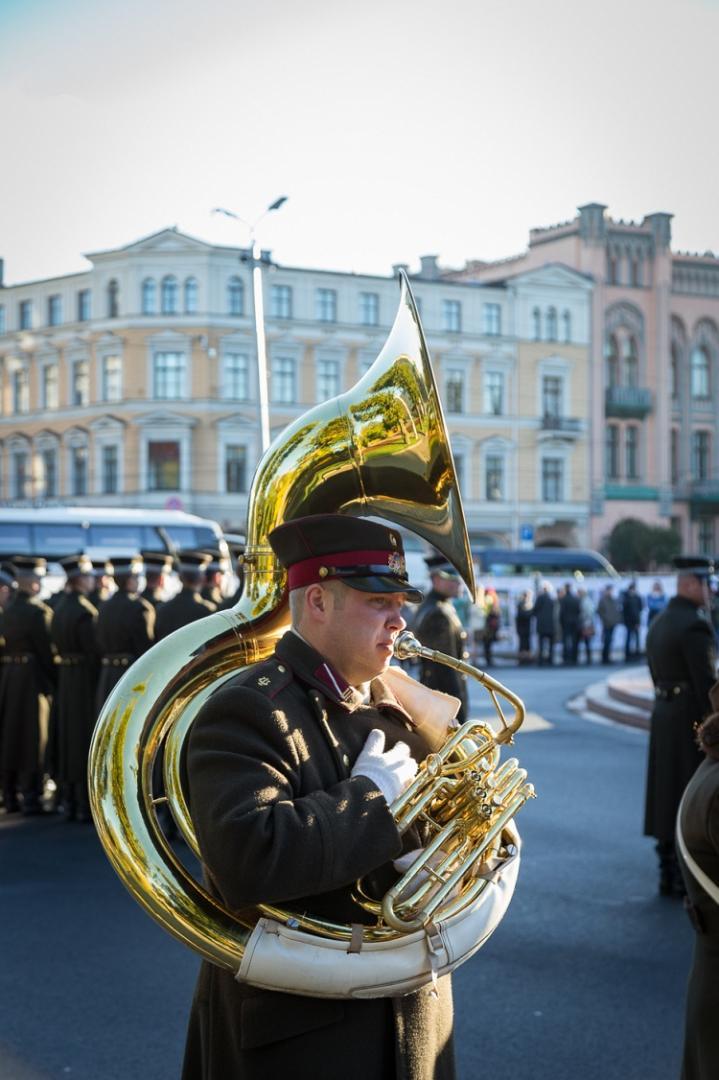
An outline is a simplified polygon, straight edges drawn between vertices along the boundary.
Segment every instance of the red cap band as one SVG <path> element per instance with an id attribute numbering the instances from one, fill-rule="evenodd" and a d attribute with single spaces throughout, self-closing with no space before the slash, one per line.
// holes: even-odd
<path id="1" fill-rule="evenodd" d="M 331 571 L 335 567 L 340 568 L 355 566 L 361 567 L 370 566 L 378 566 L 393 576 L 398 576 L 390 567 L 390 559 L 394 553 L 385 550 L 381 551 L 373 550 L 358 550 L 315 557 L 301 561 L 292 565 L 288 571 L 288 582 L 290 590 L 325 581 L 332 576 L 330 572 L 325 575 L 320 574 L 320 569 L 325 568 Z"/>

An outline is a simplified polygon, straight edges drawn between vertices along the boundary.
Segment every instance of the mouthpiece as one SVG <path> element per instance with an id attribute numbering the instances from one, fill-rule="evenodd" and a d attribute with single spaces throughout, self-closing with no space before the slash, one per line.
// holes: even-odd
<path id="1" fill-rule="evenodd" d="M 422 645 L 409 630 L 404 630 L 399 633 L 394 642 L 394 654 L 398 659 L 403 660 L 410 659 L 421 655 L 422 651 Z"/>

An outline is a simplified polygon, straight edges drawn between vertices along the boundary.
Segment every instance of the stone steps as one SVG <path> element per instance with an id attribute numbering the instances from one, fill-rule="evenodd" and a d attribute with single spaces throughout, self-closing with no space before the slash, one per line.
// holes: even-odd
<path id="1" fill-rule="evenodd" d="M 587 687 L 584 694 L 571 705 L 576 711 L 585 712 L 648 731 L 654 697 L 650 678 L 646 669 L 640 668 L 622 672 Z"/>

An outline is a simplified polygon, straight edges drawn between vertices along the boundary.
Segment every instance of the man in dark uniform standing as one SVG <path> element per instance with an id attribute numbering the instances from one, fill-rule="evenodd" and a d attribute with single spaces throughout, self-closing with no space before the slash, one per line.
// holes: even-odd
<path id="1" fill-rule="evenodd" d="M 141 555 L 144 566 L 146 585 L 141 594 L 142 598 L 152 605 L 156 613 L 160 605 L 165 602 L 164 593 L 166 582 L 166 576 L 172 571 L 172 560 L 170 556 L 162 552 L 154 551 L 142 551 Z"/>
<path id="2" fill-rule="evenodd" d="M 104 603 L 108 601 L 111 595 L 111 586 L 113 570 L 113 565 L 106 560 L 92 560 L 94 579 L 94 586 L 91 590 L 87 598 L 92 605 L 99 612 Z"/>
<path id="3" fill-rule="evenodd" d="M 210 560 L 207 564 L 204 571 L 204 584 L 201 590 L 202 598 L 214 604 L 217 610 L 225 606 L 225 599 L 222 590 L 224 571 L 220 550 L 205 551 Z"/>
<path id="4" fill-rule="evenodd" d="M 412 624 L 412 631 L 423 645 L 459 659 L 467 659 L 466 632 L 451 600 L 459 595 L 462 584 L 460 576 L 442 554 L 424 558 L 430 573 L 431 589 L 417 612 Z M 420 680 L 424 685 L 459 698 L 462 702 L 456 718 L 461 722 L 467 719 L 468 701 L 466 676 L 446 666 L 423 660 L 420 669 Z"/>
<path id="5" fill-rule="evenodd" d="M 100 609 L 97 622 L 98 649 L 101 655 L 101 671 L 98 685 L 97 702 L 98 711 L 102 707 L 110 692 L 124 674 L 128 667 L 151 646 L 154 640 L 155 612 L 151 604 L 141 598 L 138 593 L 139 577 L 143 570 L 141 558 L 123 556 L 112 561 L 114 579 L 117 585 L 117 591 Z"/>
<path id="6" fill-rule="evenodd" d="M 87 780 L 87 763 L 90 744 L 96 718 L 96 700 L 100 661 L 97 646 L 96 624 L 99 614 L 86 597 L 94 586 L 93 564 L 85 555 L 74 555 L 60 561 L 67 576 L 67 592 L 55 610 L 51 629 L 52 639 L 58 654 L 58 684 L 54 702 L 54 776 L 60 790 L 65 820 L 90 822 L 90 813 Z"/>
<path id="7" fill-rule="evenodd" d="M 276 903 L 336 921 L 366 923 L 371 917 L 350 899 L 353 882 L 382 868 L 396 881 L 392 865 L 404 846 L 388 805 L 408 786 L 428 748 L 381 678 L 393 653 L 393 642 L 403 626 L 402 604 L 422 598 L 408 581 L 399 531 L 370 521 L 331 514 L 300 518 L 273 529 L 268 539 L 280 563 L 288 569 L 292 626 L 268 660 L 250 667 L 217 691 L 201 709 L 190 734 L 187 761 L 189 802 L 209 886 L 232 911 L 259 902 Z M 340 999 L 301 996 L 252 987 L 207 962 L 201 969 L 188 1032 L 183 1080 L 216 1080 L 286 1076 L 301 1080 L 340 1074 L 344 1080 L 450 1080 L 454 1075 L 451 977 L 440 978 L 435 996 L 428 987 L 400 998 Z M 407 847 L 417 847 L 417 835 L 405 838 Z"/>
<path id="8" fill-rule="evenodd" d="M 201 551 L 181 551 L 177 553 L 175 567 L 179 574 L 182 585 L 181 590 L 158 610 L 156 630 L 156 639 L 160 640 L 181 627 L 211 614 L 217 610 L 216 605 L 202 598 L 200 594 L 204 580 L 204 571 L 210 560 L 210 556 Z"/>
<path id="9" fill-rule="evenodd" d="M 6 814 L 20 809 L 18 793 L 22 794 L 22 811 L 26 814 L 40 813 L 42 809 L 43 769 L 51 696 L 57 678 L 50 636 L 52 610 L 38 599 L 42 577 L 46 572 L 46 559 L 29 556 L 16 556 L 11 560 L 18 586 L 14 600 L 3 613 L 4 648 L 0 681 L 0 769 Z"/>
<path id="10" fill-rule="evenodd" d="M 684 890 L 676 859 L 674 840 L 677 811 L 683 791 L 703 758 L 695 742 L 695 729 L 710 710 L 709 692 L 716 679 L 716 662 L 714 636 L 708 616 L 708 580 L 713 568 L 709 558 L 682 556 L 673 561 L 678 572 L 677 593 L 651 624 L 646 641 L 647 658 L 655 690 L 655 701 L 651 721 L 646 793 L 644 834 L 655 837 L 659 864 L 659 891 L 661 895 L 682 895 Z"/>

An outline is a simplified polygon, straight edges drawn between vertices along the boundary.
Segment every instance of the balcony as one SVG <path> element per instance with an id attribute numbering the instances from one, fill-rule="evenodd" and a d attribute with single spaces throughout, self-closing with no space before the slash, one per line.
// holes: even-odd
<path id="1" fill-rule="evenodd" d="M 611 386 L 606 389 L 605 396 L 605 416 L 624 418 L 642 419 L 652 411 L 652 391 L 647 388 Z"/>
<path id="2" fill-rule="evenodd" d="M 582 430 L 582 422 L 579 418 L 566 416 L 553 413 L 545 413 L 540 419 L 540 439 L 557 438 L 573 441 L 578 438 Z"/>
<path id="3" fill-rule="evenodd" d="M 691 513 L 693 517 L 719 514 L 719 479 L 703 479 L 693 481 L 689 484 L 688 495 Z"/>

